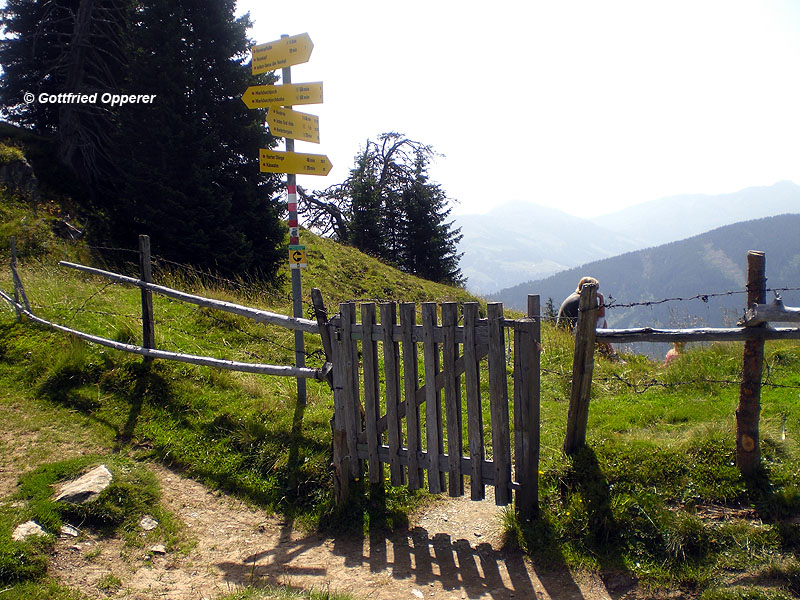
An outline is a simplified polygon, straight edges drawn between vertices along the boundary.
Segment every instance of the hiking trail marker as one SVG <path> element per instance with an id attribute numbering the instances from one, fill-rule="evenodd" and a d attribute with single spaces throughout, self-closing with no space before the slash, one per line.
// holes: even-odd
<path id="1" fill-rule="evenodd" d="M 266 121 L 272 135 L 285 138 L 285 148 L 284 152 L 261 148 L 259 155 L 260 171 L 270 173 L 286 173 L 289 217 L 289 263 L 291 272 L 293 316 L 298 318 L 303 316 L 301 269 L 307 267 L 306 247 L 300 245 L 297 206 L 297 193 L 296 174 L 326 176 L 333 166 L 326 155 L 294 153 L 294 140 L 319 143 L 319 117 L 295 111 L 290 108 L 295 105 L 323 103 L 322 82 L 291 84 L 291 66 L 307 62 L 314 47 L 308 33 L 293 36 L 284 35 L 279 40 L 252 47 L 251 74 L 256 75 L 282 68 L 282 85 L 262 85 L 248 87 L 241 99 L 251 109 L 268 109 Z M 305 366 L 305 356 L 303 331 L 295 330 L 295 360 L 298 367 Z M 304 410 L 306 403 L 306 382 L 304 378 L 297 378 L 298 410 Z"/>

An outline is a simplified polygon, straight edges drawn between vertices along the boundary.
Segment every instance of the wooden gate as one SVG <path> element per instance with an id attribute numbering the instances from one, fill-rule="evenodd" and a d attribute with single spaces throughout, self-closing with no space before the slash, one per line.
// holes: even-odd
<path id="1" fill-rule="evenodd" d="M 485 485 L 494 485 L 497 505 L 508 505 L 514 491 L 517 509 L 523 518 L 531 518 L 537 511 L 539 444 L 539 369 L 540 329 L 538 296 L 530 296 L 527 319 L 505 320 L 501 303 L 488 303 L 488 318 L 479 318 L 479 303 L 448 303 L 422 303 L 419 323 L 416 303 L 399 303 L 399 323 L 396 303 L 361 303 L 359 323 L 355 303 L 340 304 L 340 312 L 327 323 L 333 367 L 334 413 L 333 423 L 335 484 L 338 503 L 347 501 L 351 481 L 364 476 L 366 470 L 370 484 L 383 485 L 385 480 L 417 490 L 425 485 L 432 494 L 447 491 L 452 496 L 464 495 L 464 478 L 468 476 L 473 501 L 485 498 Z M 513 337 L 513 412 L 509 400 L 509 377 L 505 347 L 506 331 Z M 480 383 L 488 371 L 488 385 Z M 481 363 L 488 356 L 488 370 Z M 512 438 L 514 473 L 512 477 Z"/>

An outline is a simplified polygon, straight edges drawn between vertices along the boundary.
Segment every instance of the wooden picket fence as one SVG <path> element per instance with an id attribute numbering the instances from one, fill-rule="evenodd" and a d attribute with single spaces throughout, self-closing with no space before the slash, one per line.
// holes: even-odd
<path id="1" fill-rule="evenodd" d="M 334 397 L 333 448 L 336 498 L 341 503 L 347 502 L 351 482 L 367 474 L 370 484 L 383 486 L 387 474 L 392 485 L 407 485 L 414 490 L 426 486 L 431 493 L 447 492 L 452 496 L 464 495 L 464 477 L 469 477 L 471 499 L 484 499 L 486 485 L 494 486 L 495 504 L 508 505 L 514 491 L 519 514 L 527 518 L 537 511 L 539 447 L 539 363 L 540 339 L 539 296 L 530 296 L 527 319 L 505 320 L 501 303 L 488 303 L 488 318 L 479 318 L 479 303 L 463 303 L 463 324 L 459 325 L 459 304 L 450 302 L 441 303 L 441 324 L 438 303 L 426 302 L 421 305 L 421 325 L 415 303 L 399 303 L 391 303 L 361 303 L 358 323 L 355 303 L 341 303 L 338 316 L 320 324 L 326 351 L 331 356 Z M 510 407 L 505 346 L 505 330 L 513 333 L 513 412 Z M 481 360 L 488 357 L 488 398 L 484 397 L 481 384 Z M 484 439 L 483 404 L 488 399 L 491 442 Z M 512 477 L 512 431 L 514 448 Z"/>

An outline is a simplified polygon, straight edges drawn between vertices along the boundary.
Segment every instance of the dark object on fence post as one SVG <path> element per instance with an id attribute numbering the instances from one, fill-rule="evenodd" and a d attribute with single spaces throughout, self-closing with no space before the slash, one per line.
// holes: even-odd
<path id="1" fill-rule="evenodd" d="M 760 462 L 759 429 L 761 381 L 763 367 L 764 351 L 764 339 L 746 340 L 744 346 L 742 377 L 739 401 L 736 411 L 737 429 L 736 443 L 737 465 L 743 476 L 752 476 L 757 472 Z M 747 275 L 747 309 L 752 308 L 754 304 L 766 302 L 765 254 L 759 251 L 749 251 L 747 255 L 748 266 Z M 755 327 L 766 327 L 766 323 Z"/>
<path id="2" fill-rule="evenodd" d="M 316 321 L 318 325 L 326 363 L 333 364 L 333 355 L 331 335 L 328 325 L 328 318 L 320 288 L 311 288 L 311 294 L 312 302 Z M 325 375 L 326 381 L 333 390 L 333 374 L 332 369 L 328 369 Z"/>
<path id="3" fill-rule="evenodd" d="M 502 303 L 488 303 L 489 378 L 491 426 L 493 449 L 495 500 L 497 506 L 504 506 L 512 502 L 509 485 L 511 481 L 509 411 L 508 413 L 508 391 L 504 341 L 504 320 Z"/>
<path id="4" fill-rule="evenodd" d="M 142 345 L 144 348 L 155 349 L 155 342 L 152 292 L 145 289 L 141 289 L 143 340 Z M 151 256 L 150 239 L 148 235 L 139 235 L 139 256 L 140 276 L 141 280 L 147 283 L 152 283 L 152 273 Z M 143 357 L 143 364 L 150 364 L 154 360 L 150 357 Z"/>
<path id="5" fill-rule="evenodd" d="M 538 513 L 538 481 L 540 438 L 539 434 L 540 404 L 540 350 L 541 326 L 539 313 L 540 309 L 540 300 L 538 295 L 528 295 L 528 314 L 527 318 L 516 321 L 514 328 L 514 413 L 515 435 L 515 475 L 520 487 L 516 494 L 516 511 L 522 521 L 531 521 Z"/>
<path id="6" fill-rule="evenodd" d="M 580 300 L 578 322 L 575 332 L 575 343 L 571 392 L 566 435 L 563 447 L 563 451 L 568 455 L 572 455 L 585 445 L 589 403 L 594 362 L 597 314 L 597 284 L 585 284 L 582 289 Z"/>

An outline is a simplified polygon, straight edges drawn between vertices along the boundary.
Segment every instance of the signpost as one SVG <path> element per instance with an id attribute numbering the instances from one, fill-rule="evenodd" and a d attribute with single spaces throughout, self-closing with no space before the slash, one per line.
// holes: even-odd
<path id="1" fill-rule="evenodd" d="M 319 131 L 319 118 L 316 116 L 276 106 L 271 106 L 267 115 L 267 123 L 272 134 L 277 136 L 290 138 L 318 144 L 320 142 Z"/>
<path id="2" fill-rule="evenodd" d="M 252 47 L 252 71 L 254 75 L 282 68 L 282 85 L 249 86 L 242 97 L 242 101 L 250 108 L 268 108 L 267 123 L 272 134 L 285 139 L 285 152 L 260 148 L 260 172 L 286 173 L 288 198 L 290 244 L 289 249 L 289 261 L 292 279 L 293 316 L 303 317 L 301 278 L 301 269 L 307 267 L 306 248 L 299 243 L 299 227 L 297 211 L 297 194 L 296 175 L 327 175 L 332 166 L 326 155 L 294 153 L 294 139 L 315 143 L 319 143 L 319 117 L 290 110 L 293 105 L 322 103 L 322 82 L 297 84 L 293 85 L 291 79 L 291 66 L 307 62 L 314 47 L 307 33 L 294 36 L 282 36 L 280 40 Z M 295 348 L 296 366 L 305 366 L 304 340 L 302 331 L 295 330 Z M 298 411 L 301 415 L 306 403 L 306 382 L 304 378 L 297 378 Z"/>
<path id="3" fill-rule="evenodd" d="M 323 89 L 322 82 L 307 83 L 292 85 L 284 81 L 284 85 L 265 85 L 248 87 L 241 98 L 249 108 L 268 108 L 275 105 L 282 106 L 287 106 L 305 104 L 318 104 L 323 102 Z"/>
<path id="4" fill-rule="evenodd" d="M 333 166 L 325 155 L 275 151 L 260 148 L 260 172 L 317 175 L 327 175 Z"/>
<path id="5" fill-rule="evenodd" d="M 307 62 L 313 49 L 313 44 L 308 34 L 304 33 L 299 35 L 282 38 L 273 42 L 258 45 L 251 47 L 252 57 L 252 74 L 256 75 L 274 70 L 278 68 L 285 68 Z"/>

